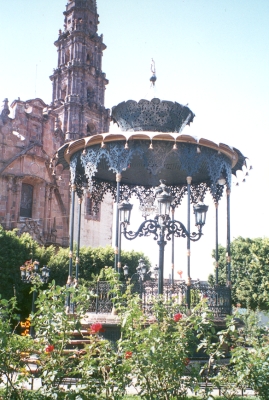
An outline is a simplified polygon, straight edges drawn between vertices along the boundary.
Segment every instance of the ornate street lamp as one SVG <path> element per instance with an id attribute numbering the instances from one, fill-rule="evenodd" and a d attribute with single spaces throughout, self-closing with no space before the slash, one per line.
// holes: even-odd
<path id="1" fill-rule="evenodd" d="M 37 279 L 41 281 L 43 283 L 48 283 L 50 275 L 50 270 L 48 266 L 44 265 L 40 272 L 39 271 L 39 261 L 36 260 L 33 262 L 30 260 L 25 262 L 25 264 L 20 267 L 21 278 L 22 282 L 29 284 L 35 283 L 34 282 L 34 280 Z M 35 310 L 36 293 L 35 289 L 33 292 L 31 313 L 34 314 Z M 34 329 L 31 323 L 30 330 L 30 334 L 33 339 L 34 337 Z"/>
<path id="2" fill-rule="evenodd" d="M 147 278 L 150 278 L 151 274 L 151 271 L 147 271 L 147 269 L 146 264 L 145 264 L 143 259 L 141 257 L 138 262 L 138 265 L 136 269 L 136 272 L 131 276 L 130 281 L 136 276 L 139 278 L 139 281 L 143 281 Z M 123 271 L 125 279 L 127 279 L 129 275 L 129 269 L 128 265 L 125 264 L 123 268 Z"/>
<path id="3" fill-rule="evenodd" d="M 130 283 L 131 283 L 133 278 L 138 278 L 139 286 L 139 290 L 140 297 L 142 300 L 142 296 L 143 282 L 151 278 L 151 271 L 147 271 L 147 267 L 142 258 L 140 258 L 138 262 L 138 267 L 137 265 L 136 271 L 130 278 Z M 126 280 L 128 279 L 129 275 L 129 269 L 128 265 L 124 265 L 123 270 L 124 276 Z"/>
<path id="4" fill-rule="evenodd" d="M 130 223 L 131 209 L 132 211 L 133 205 L 129 203 L 127 198 L 126 198 L 118 205 L 118 209 L 120 213 L 120 219 L 125 225 L 129 225 Z"/>
<path id="5" fill-rule="evenodd" d="M 153 234 L 154 238 L 159 246 L 159 257 L 158 280 L 158 294 L 163 294 L 163 280 L 164 258 L 164 249 L 167 242 L 165 239 L 170 240 L 172 235 L 176 237 L 186 237 L 192 241 L 198 241 L 202 235 L 202 228 L 205 223 L 208 206 L 207 206 L 200 202 L 194 206 L 195 224 L 198 228 L 198 232 L 191 232 L 179 221 L 171 220 L 169 214 L 171 204 L 173 200 L 173 196 L 171 196 L 169 188 L 165 185 L 165 181 L 161 179 L 161 183 L 156 190 L 156 198 L 158 205 L 158 209 L 157 214 L 154 219 L 145 220 L 140 226 L 136 232 L 132 231 L 127 231 L 127 227 L 130 221 L 131 204 L 126 201 L 121 203 L 119 210 L 125 215 L 125 219 L 121 218 L 121 225 L 123 228 L 123 234 L 126 239 L 133 240 L 138 237 L 146 236 Z M 188 308 L 190 305 L 190 296 L 188 296 Z"/>

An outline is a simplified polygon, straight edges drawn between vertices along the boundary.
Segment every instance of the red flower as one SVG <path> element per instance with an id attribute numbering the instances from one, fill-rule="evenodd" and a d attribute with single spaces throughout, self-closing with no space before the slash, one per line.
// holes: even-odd
<path id="1" fill-rule="evenodd" d="M 102 331 L 103 327 L 101 323 L 97 322 L 93 324 L 92 324 L 90 329 L 90 333 L 93 333 L 94 334 L 99 332 Z"/>
<path id="2" fill-rule="evenodd" d="M 54 345 L 49 345 L 45 348 L 45 352 L 47 353 L 51 353 L 54 349 Z"/>
<path id="3" fill-rule="evenodd" d="M 176 313 L 178 314 L 175 314 L 173 318 L 175 322 L 177 322 L 184 316 L 180 313 Z"/>
<path id="4" fill-rule="evenodd" d="M 184 357 L 183 362 L 185 366 L 189 365 L 190 361 L 190 359 L 189 358 L 185 358 Z"/>
<path id="5" fill-rule="evenodd" d="M 126 351 L 125 355 L 125 359 L 128 359 L 132 357 L 132 351 Z"/>

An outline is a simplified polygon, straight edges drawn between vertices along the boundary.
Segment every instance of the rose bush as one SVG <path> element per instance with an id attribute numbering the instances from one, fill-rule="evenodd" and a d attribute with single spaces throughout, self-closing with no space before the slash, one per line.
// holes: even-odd
<path id="1" fill-rule="evenodd" d="M 34 357 L 37 371 L 42 380 L 42 385 L 35 393 L 37 399 L 122 399 L 128 386 L 134 385 L 141 398 L 149 399 L 172 400 L 186 397 L 189 391 L 200 393 L 203 398 L 208 398 L 212 385 L 220 388 L 226 399 L 234 399 L 239 390 L 250 386 L 263 400 L 268 399 L 269 360 L 269 341 L 268 330 L 258 327 L 256 318 L 248 314 L 244 316 L 238 315 L 227 319 L 226 328 L 216 332 L 214 321 L 207 307 L 207 301 L 202 301 L 188 316 L 173 299 L 167 302 L 159 296 L 152 301 L 151 316 L 146 316 L 142 311 L 140 298 L 132 293 L 130 285 L 124 294 L 120 287 L 121 284 L 112 270 L 107 270 L 113 289 L 114 304 L 121 321 L 121 339 L 116 343 L 112 343 L 102 338 L 103 325 L 97 321 L 90 326 L 86 337 L 87 341 L 83 349 L 72 344 L 72 334 L 84 336 L 81 323 L 93 295 L 81 284 L 78 289 L 55 286 L 54 281 L 46 290 L 40 291 L 38 285 L 32 289 L 40 293 L 36 303 L 37 312 L 31 319 L 36 335 L 35 340 L 27 336 L 18 336 L 11 328 L 16 318 L 16 300 L 0 301 L 0 379 L 5 388 L 4 399 L 31 399 L 30 393 L 21 388 L 36 374 L 29 366 L 29 360 Z M 76 313 L 71 315 L 64 312 L 65 299 L 70 294 L 76 305 Z M 218 361 L 226 355 L 229 350 L 231 361 L 228 366 Z M 202 354 L 204 362 L 200 364 L 194 360 Z M 72 386 L 65 379 L 76 379 L 76 385 Z M 206 389 L 201 392 L 200 387 L 201 382 L 207 383 Z"/>

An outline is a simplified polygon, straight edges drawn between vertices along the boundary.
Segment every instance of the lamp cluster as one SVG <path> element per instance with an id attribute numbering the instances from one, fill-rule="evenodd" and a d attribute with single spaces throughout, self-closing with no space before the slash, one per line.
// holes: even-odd
<path id="1" fill-rule="evenodd" d="M 39 261 L 35 260 L 33 263 L 32 260 L 28 260 L 20 267 L 21 279 L 24 283 L 31 283 L 34 278 L 39 278 L 43 283 L 47 283 L 49 280 L 50 274 L 50 270 L 48 266 L 44 265 L 40 272 L 39 271 Z"/>
<path id="2" fill-rule="evenodd" d="M 145 221 L 141 223 L 141 224 L 137 231 L 127 231 L 127 228 L 130 223 L 131 210 L 133 206 L 129 203 L 127 197 L 118 205 L 118 209 L 120 216 L 120 225 L 123 229 L 123 234 L 126 239 L 133 240 L 138 237 L 153 235 L 159 247 L 159 266 L 154 272 L 158 279 L 158 293 L 163 295 L 164 265 L 164 249 L 166 244 L 166 240 L 176 237 L 188 238 L 188 242 L 193 241 L 198 241 L 202 235 L 202 228 L 205 223 L 208 206 L 201 202 L 201 201 L 194 205 L 193 209 L 195 216 L 195 224 L 198 228 L 198 232 L 191 232 L 188 224 L 188 229 L 184 226 L 182 222 L 171 219 L 169 214 L 170 212 L 171 204 L 174 200 L 174 197 L 170 193 L 170 188 L 167 187 L 164 180 L 160 180 L 160 184 L 155 191 L 155 197 L 158 206 L 154 207 L 153 201 L 150 208 L 156 213 L 154 219 L 147 219 L 148 211 L 144 213 Z M 144 280 L 146 271 L 145 266 L 140 259 L 137 271 L 134 275 L 138 275 L 140 282 Z M 123 267 L 124 276 L 128 278 L 128 265 Z M 188 200 L 190 203 L 190 194 L 188 194 Z M 190 218 L 188 210 L 188 222 Z M 188 276 L 189 282 L 190 280 L 190 276 Z M 190 299 L 190 295 L 188 295 L 189 301 Z"/>
<path id="3" fill-rule="evenodd" d="M 133 277 L 138 276 L 139 280 L 144 281 L 146 277 L 149 278 L 151 278 L 151 271 L 147 271 L 147 268 L 145 263 L 143 259 L 141 257 L 138 262 L 138 265 L 136 269 L 136 273 L 135 273 L 131 276 L 130 280 L 132 280 Z M 129 275 L 129 267 L 126 265 L 124 265 L 123 270 L 124 275 L 125 279 L 127 279 Z"/>
<path id="4" fill-rule="evenodd" d="M 159 220 L 160 225 L 165 221 L 170 219 L 170 211 L 171 205 L 174 199 L 170 192 L 169 188 L 165 185 L 165 181 L 161 180 L 161 184 L 157 188 L 155 193 L 156 193 L 157 206 L 154 206 L 152 202 L 151 206 L 151 210 L 156 213 L 155 218 Z M 195 225 L 201 229 L 205 225 L 206 219 L 206 214 L 209 207 L 202 202 L 199 202 L 193 206 L 193 210 L 195 215 Z M 120 204 L 119 202 L 118 208 L 120 215 L 120 220 L 126 227 L 130 224 L 131 212 L 133 205 L 129 203 L 128 199 L 126 197 Z M 146 218 L 150 213 L 146 213 L 142 215 Z"/>

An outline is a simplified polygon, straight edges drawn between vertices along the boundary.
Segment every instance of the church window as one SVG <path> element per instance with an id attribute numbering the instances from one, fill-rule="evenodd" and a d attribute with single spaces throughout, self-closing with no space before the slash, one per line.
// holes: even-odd
<path id="1" fill-rule="evenodd" d="M 65 53 L 65 63 L 69 62 L 70 60 L 70 52 L 68 48 Z"/>
<path id="2" fill-rule="evenodd" d="M 64 101 L 65 100 L 66 94 L 66 87 L 64 87 L 61 91 L 61 97 Z"/>
<path id="3" fill-rule="evenodd" d="M 95 134 L 96 132 L 96 128 L 94 124 L 92 123 L 88 123 L 87 126 L 87 134 L 90 136 Z"/>
<path id="4" fill-rule="evenodd" d="M 87 219 L 98 220 L 99 222 L 100 218 L 100 209 L 97 210 L 93 201 L 91 197 L 87 197 L 86 200 L 85 205 L 86 203 L 86 217 Z"/>
<path id="5" fill-rule="evenodd" d="M 31 218 L 32 218 L 32 214 L 33 196 L 33 186 L 25 183 L 22 183 L 21 197 L 20 208 L 20 217 Z"/>
<path id="6" fill-rule="evenodd" d="M 88 104 L 91 104 L 94 100 L 94 91 L 90 88 L 88 88 L 87 91 L 87 100 Z"/>

